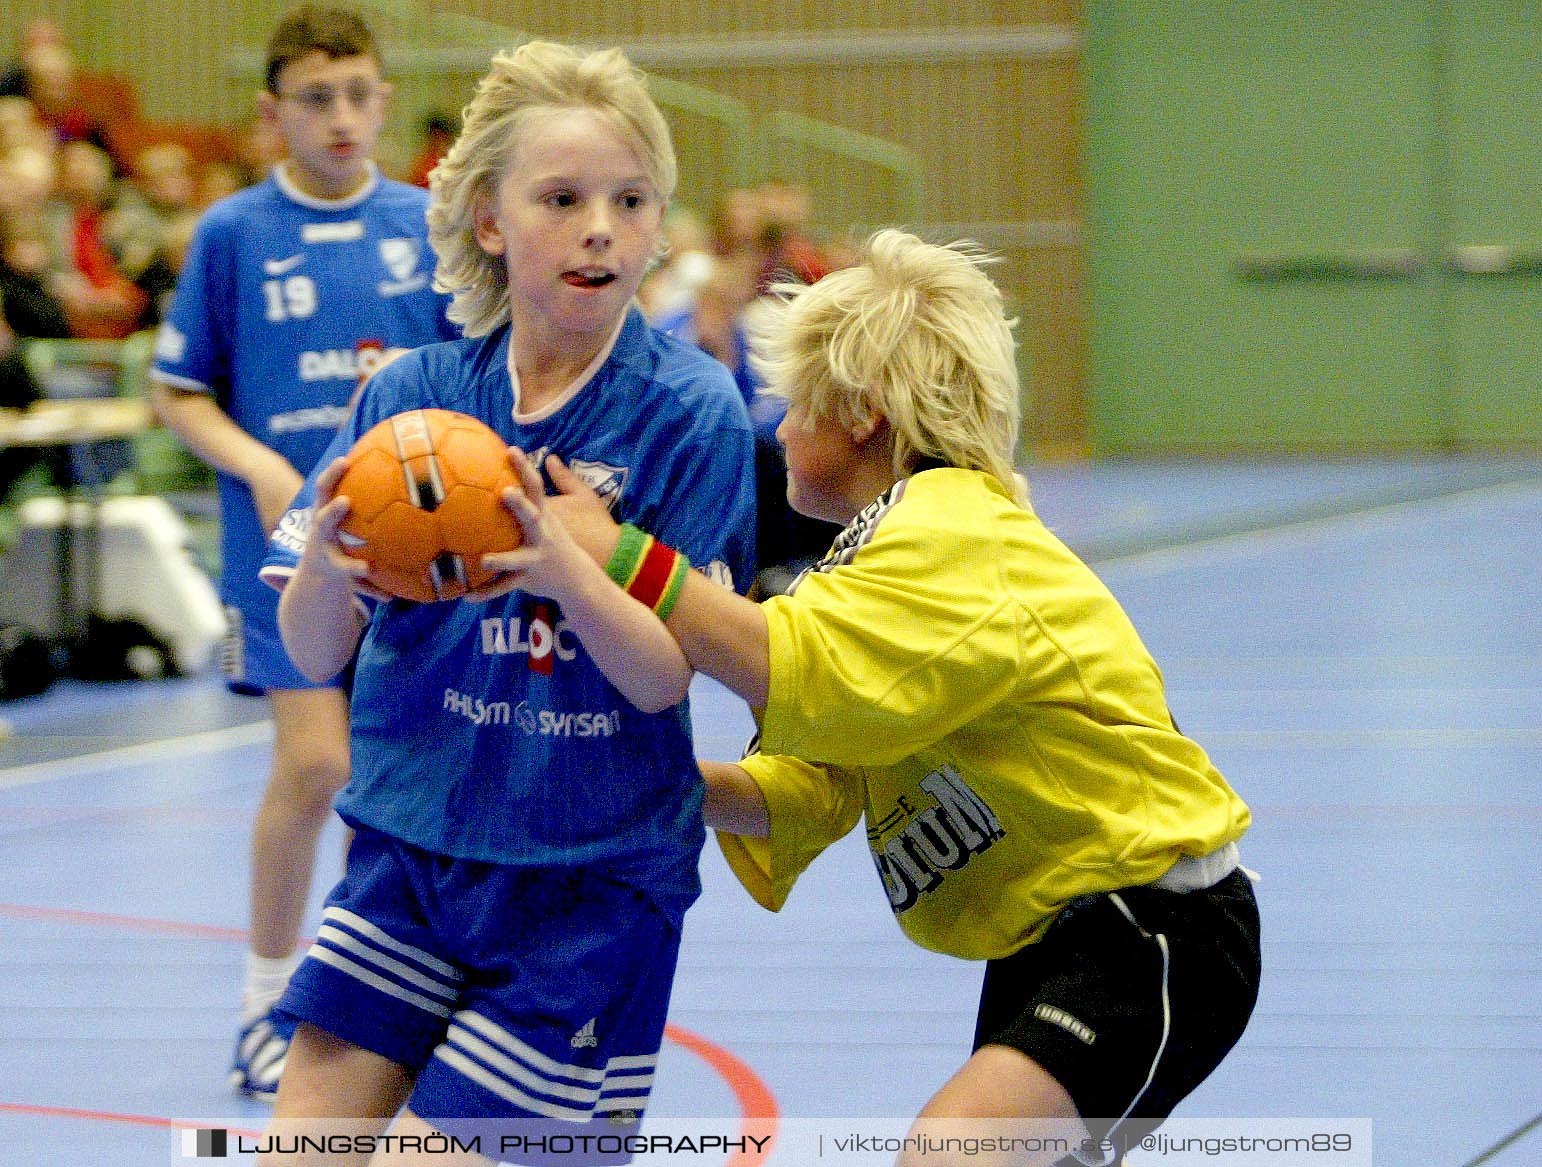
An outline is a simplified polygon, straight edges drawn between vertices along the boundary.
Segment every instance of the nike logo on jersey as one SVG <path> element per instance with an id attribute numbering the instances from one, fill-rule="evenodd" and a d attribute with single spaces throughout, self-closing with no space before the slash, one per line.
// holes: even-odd
<path id="1" fill-rule="evenodd" d="M 264 261 L 263 266 L 265 273 L 271 276 L 281 276 L 293 270 L 305 261 L 306 256 L 302 253 L 283 259 L 270 259 Z"/>

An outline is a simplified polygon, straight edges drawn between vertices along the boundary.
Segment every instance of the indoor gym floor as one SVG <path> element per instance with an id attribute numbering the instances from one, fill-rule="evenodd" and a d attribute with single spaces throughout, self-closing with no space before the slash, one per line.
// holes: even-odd
<path id="1" fill-rule="evenodd" d="M 1537 861 L 1542 829 L 1542 462 L 1493 459 L 1115 464 L 1031 469 L 1039 512 L 1090 560 L 1131 613 L 1168 680 L 1172 708 L 1254 809 L 1243 861 L 1261 873 L 1266 975 L 1258 1011 L 1240 1046 L 1173 1120 L 1225 1119 L 1228 1131 L 1290 1118 L 1290 1130 L 1370 1130 L 1378 1167 L 1532 1167 L 1542 1163 L 1542 916 Z M 211 676 L 118 686 L 62 682 L 43 695 L 0 707 L 15 733 L 0 746 L 0 1155 L 14 1164 L 132 1167 L 181 1161 L 181 1130 L 195 1126 L 261 1131 L 265 1109 L 227 1094 L 224 1079 L 243 944 L 247 838 L 271 743 L 262 701 L 233 696 Z M 857 832 L 815 864 L 779 917 L 760 911 L 732 881 L 712 843 L 702 860 L 706 893 L 690 915 L 651 1115 L 662 1122 L 776 1115 L 772 1167 L 811 1167 L 810 1131 L 835 1135 L 909 1117 L 967 1052 L 980 968 L 919 950 L 900 937 Z M 714 683 L 698 678 L 693 713 L 703 755 L 735 758 L 749 727 L 743 707 Z M 1295 1163 L 1296 1159 L 1135 1154 L 1130 1164 Z M 1326 1167 L 1362 1167 L 1371 1157 L 1303 1158 Z M 325 884 L 341 851 L 333 837 L 322 854 Z M 679 1161 L 747 1163 L 722 1154 Z"/>

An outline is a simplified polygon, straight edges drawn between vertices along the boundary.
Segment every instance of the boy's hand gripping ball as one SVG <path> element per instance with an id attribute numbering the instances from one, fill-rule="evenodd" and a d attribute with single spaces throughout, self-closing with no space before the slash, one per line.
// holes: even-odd
<path id="1" fill-rule="evenodd" d="M 346 456 L 346 467 L 334 494 L 349 497 L 351 506 L 337 533 L 345 551 L 369 564 L 368 582 L 384 593 L 419 602 L 450 600 L 491 583 L 497 574 L 480 566 L 483 554 L 513 550 L 523 541 L 521 527 L 499 498 L 504 486 L 520 487 L 503 439 L 486 424 L 468 415 L 441 409 L 419 409 L 391 416 L 364 433 Z"/>

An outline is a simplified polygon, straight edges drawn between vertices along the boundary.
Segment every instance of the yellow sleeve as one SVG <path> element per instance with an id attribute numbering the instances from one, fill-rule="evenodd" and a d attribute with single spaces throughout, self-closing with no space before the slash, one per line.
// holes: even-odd
<path id="1" fill-rule="evenodd" d="M 998 541 L 979 523 L 948 529 L 935 522 L 904 522 L 897 510 L 850 562 L 804 576 L 793 594 L 771 598 L 763 606 L 768 626 L 770 664 L 768 696 L 762 724 L 762 746 L 769 751 L 845 766 L 889 766 L 939 741 L 1001 701 L 1020 682 L 1020 614 L 1001 584 Z"/>
<path id="2" fill-rule="evenodd" d="M 760 906 L 779 912 L 798 877 L 824 849 L 847 834 L 862 818 L 863 802 L 860 778 L 850 772 L 816 766 L 791 758 L 752 754 L 739 763 L 753 778 L 766 800 L 770 821 L 770 837 L 758 838 L 717 831 L 718 844 L 736 877 Z"/>

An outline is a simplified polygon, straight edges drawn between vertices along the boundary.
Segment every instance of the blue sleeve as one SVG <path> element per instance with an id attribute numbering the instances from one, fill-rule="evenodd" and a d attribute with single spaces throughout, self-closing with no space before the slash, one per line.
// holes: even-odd
<path id="1" fill-rule="evenodd" d="M 340 428 L 298 492 L 271 535 L 266 554 L 258 573 L 259 577 L 271 584 L 277 584 L 295 570 L 308 542 L 317 490 L 316 478 L 325 467 L 348 451 L 356 439 L 355 412 Z"/>
<path id="2" fill-rule="evenodd" d="M 744 594 L 755 577 L 756 491 L 754 440 L 746 412 L 724 369 L 714 364 L 706 387 L 693 394 L 688 406 L 689 432 L 668 453 L 654 480 L 661 486 L 656 496 L 643 503 L 631 520 L 657 538 L 687 555 L 695 568 Z"/>
<path id="3" fill-rule="evenodd" d="M 710 447 L 698 446 L 687 449 L 677 464 L 678 482 L 697 484 L 690 488 L 674 492 L 671 500 L 681 505 L 662 507 L 656 524 L 641 524 L 663 542 L 687 555 L 694 567 L 743 594 L 747 591 L 755 575 L 755 483 L 752 439 L 747 432 L 723 434 L 721 442 Z"/>
<path id="4" fill-rule="evenodd" d="M 207 215 L 197 229 L 175 289 L 170 310 L 158 333 L 153 368 L 163 379 L 180 388 L 215 392 L 228 383 L 231 371 L 231 348 L 236 297 L 234 282 L 235 263 L 222 217 Z"/>

